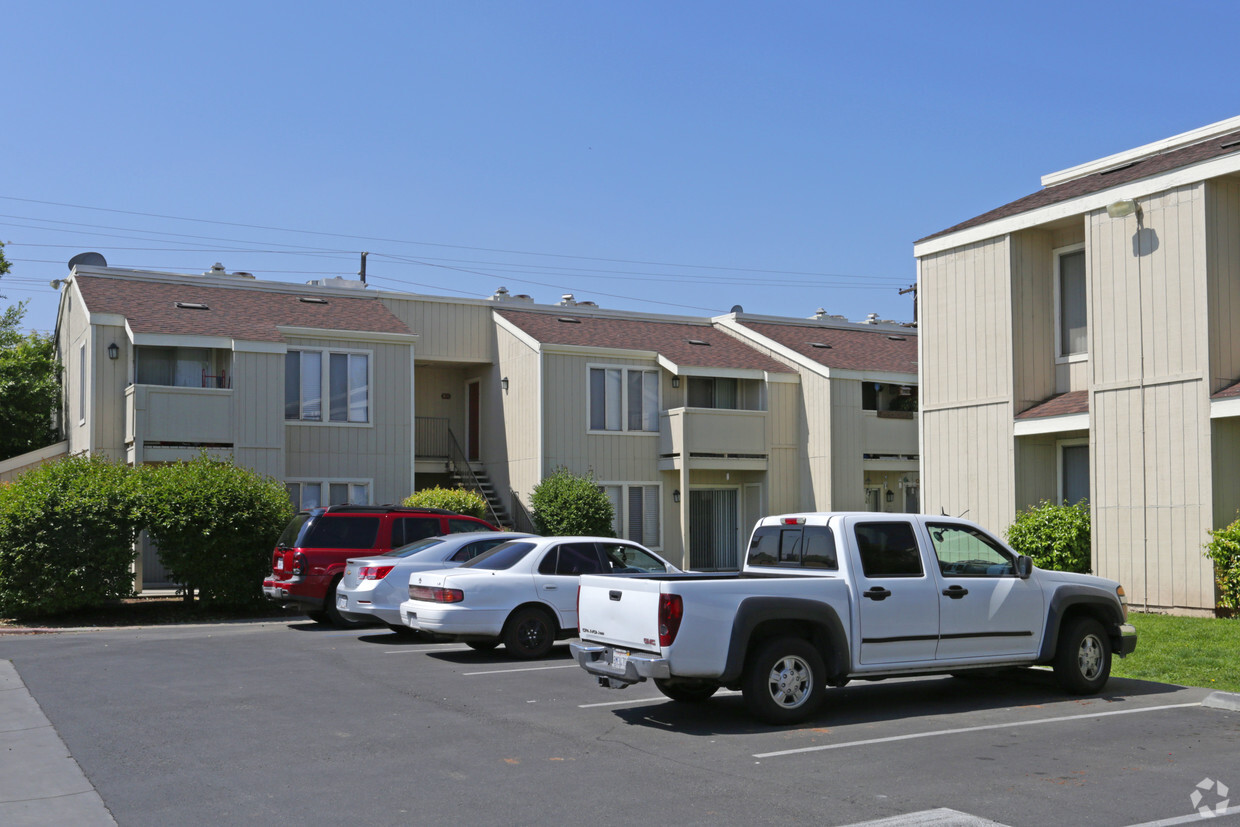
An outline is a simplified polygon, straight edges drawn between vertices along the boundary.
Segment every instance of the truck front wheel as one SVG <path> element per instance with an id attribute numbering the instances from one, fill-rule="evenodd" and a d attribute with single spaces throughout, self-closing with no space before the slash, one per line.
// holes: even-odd
<path id="1" fill-rule="evenodd" d="M 750 712 L 763 721 L 775 724 L 786 724 L 798 722 L 812 715 L 821 702 L 825 691 L 825 668 L 821 655 L 808 641 L 794 636 L 774 639 L 764 644 L 752 659 L 743 678 L 742 692 Z"/>
<path id="2" fill-rule="evenodd" d="M 695 681 L 691 682 L 675 682 L 662 679 L 655 679 L 654 682 L 659 691 L 667 697 L 675 701 L 685 703 L 698 703 L 706 700 L 713 696 L 718 689 L 718 685 L 708 682 Z"/>
<path id="3" fill-rule="evenodd" d="M 1064 689 L 1073 694 L 1094 694 L 1101 690 L 1108 679 L 1111 667 L 1111 649 L 1110 640 L 1100 622 L 1090 617 L 1081 617 L 1066 625 L 1060 636 L 1054 662 L 1054 671 L 1059 682 Z"/>

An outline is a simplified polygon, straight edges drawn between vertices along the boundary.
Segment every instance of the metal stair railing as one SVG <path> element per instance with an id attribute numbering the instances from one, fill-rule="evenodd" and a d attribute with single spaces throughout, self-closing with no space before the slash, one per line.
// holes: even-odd
<path id="1" fill-rule="evenodd" d="M 448 459 L 449 470 L 457 476 L 468 481 L 484 500 L 491 518 L 492 523 L 497 526 L 502 526 L 499 516 L 490 500 L 486 495 L 479 480 L 450 428 L 446 430 L 447 439 L 451 452 Z"/>
<path id="2" fill-rule="evenodd" d="M 527 533 L 536 534 L 534 521 L 522 502 L 515 492 L 509 488 L 508 491 L 513 513 L 513 526 L 515 531 Z"/>

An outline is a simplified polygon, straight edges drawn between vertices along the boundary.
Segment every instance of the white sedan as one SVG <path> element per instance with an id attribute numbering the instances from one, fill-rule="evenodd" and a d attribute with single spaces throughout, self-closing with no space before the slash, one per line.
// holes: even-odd
<path id="1" fill-rule="evenodd" d="M 513 539 L 453 569 L 413 573 L 409 581 L 409 599 L 400 604 L 400 620 L 410 628 L 462 641 L 475 649 L 488 650 L 502 642 L 510 654 L 520 658 L 545 657 L 556 639 L 571 637 L 577 633 L 577 581 L 580 574 L 633 574 L 679 572 L 675 567 L 638 543 L 594 536 Z"/>
<path id="2" fill-rule="evenodd" d="M 411 631 L 401 621 L 399 604 L 408 597 L 409 575 L 416 571 L 434 570 L 458 566 L 512 539 L 534 537 L 538 535 L 506 532 L 481 531 L 454 534 L 423 539 L 378 556 L 348 559 L 343 577 L 336 590 L 337 610 L 349 621 L 379 621 L 398 631 Z"/>

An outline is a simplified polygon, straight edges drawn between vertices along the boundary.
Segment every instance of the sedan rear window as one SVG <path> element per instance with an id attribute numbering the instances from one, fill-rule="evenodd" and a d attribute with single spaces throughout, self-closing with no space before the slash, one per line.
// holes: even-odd
<path id="1" fill-rule="evenodd" d="M 444 540 L 437 538 L 427 538 L 392 550 L 385 553 L 381 556 L 389 556 L 393 557 L 404 558 L 437 545 L 443 544 Z"/>
<path id="2" fill-rule="evenodd" d="M 498 546 L 462 564 L 461 568 L 475 568 L 489 570 L 502 570 L 510 568 L 531 552 L 535 546 L 533 542 L 509 541 Z"/>

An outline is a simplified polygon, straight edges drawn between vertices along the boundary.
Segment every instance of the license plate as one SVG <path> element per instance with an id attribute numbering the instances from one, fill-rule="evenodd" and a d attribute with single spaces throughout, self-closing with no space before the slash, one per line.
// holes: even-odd
<path id="1" fill-rule="evenodd" d="M 611 665 L 612 669 L 623 670 L 626 668 L 627 662 L 630 654 L 628 650 L 616 649 L 612 651 Z"/>
<path id="2" fill-rule="evenodd" d="M 283 560 L 282 556 L 276 558 L 276 570 L 283 570 Z"/>
<path id="3" fill-rule="evenodd" d="M 348 601 L 346 596 L 342 595 L 338 595 L 336 601 L 338 610 L 342 610 L 347 609 Z"/>

